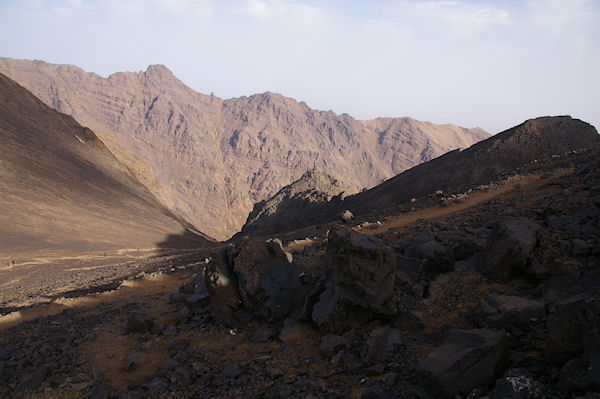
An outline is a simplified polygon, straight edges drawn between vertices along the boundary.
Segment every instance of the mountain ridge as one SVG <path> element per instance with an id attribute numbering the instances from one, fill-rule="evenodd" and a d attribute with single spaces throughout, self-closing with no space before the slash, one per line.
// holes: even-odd
<path id="1" fill-rule="evenodd" d="M 400 120 L 385 118 L 372 121 L 359 121 L 346 114 L 312 110 L 305 103 L 270 92 L 232 99 L 221 99 L 215 96 L 198 93 L 187 86 L 162 65 L 153 65 L 141 72 L 117 72 L 105 78 L 77 67 L 34 61 L 0 58 L 0 70 L 24 86 L 48 105 L 75 118 L 79 123 L 92 129 L 127 167 L 132 175 L 150 189 L 155 196 L 172 211 L 212 237 L 223 240 L 240 230 L 255 203 L 268 198 L 284 186 L 298 179 L 306 170 L 318 168 L 340 180 L 352 193 L 371 187 L 410 167 L 433 158 L 454 148 L 465 147 L 488 136 L 483 130 L 435 125 L 406 118 Z"/>

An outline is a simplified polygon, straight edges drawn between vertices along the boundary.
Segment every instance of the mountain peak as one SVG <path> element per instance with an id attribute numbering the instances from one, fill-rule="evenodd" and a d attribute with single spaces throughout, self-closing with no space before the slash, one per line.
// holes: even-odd
<path id="1" fill-rule="evenodd" d="M 154 80 L 167 80 L 176 79 L 173 73 L 165 66 L 161 64 L 154 64 L 148 66 L 146 71 L 144 73 L 147 78 Z"/>

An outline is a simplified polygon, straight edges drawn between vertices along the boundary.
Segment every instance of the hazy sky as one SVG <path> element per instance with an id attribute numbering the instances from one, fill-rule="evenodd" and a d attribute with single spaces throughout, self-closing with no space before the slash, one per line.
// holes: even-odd
<path id="1" fill-rule="evenodd" d="M 0 0 L 0 56 L 43 60 L 48 62 L 73 64 L 106 77 L 114 72 L 145 70 L 148 64 L 165 64 L 180 79 L 195 90 L 227 98 L 272 91 L 303 101 L 313 108 L 350 114 L 359 119 L 369 119 L 379 116 L 409 116 L 438 123 L 453 123 L 469 127 L 480 126 L 494 134 L 534 116 L 571 114 L 600 128 L 600 108 L 597 97 L 600 92 L 600 0 L 466 1 L 368 0 L 99 0 L 38 0 L 24 1 Z"/>

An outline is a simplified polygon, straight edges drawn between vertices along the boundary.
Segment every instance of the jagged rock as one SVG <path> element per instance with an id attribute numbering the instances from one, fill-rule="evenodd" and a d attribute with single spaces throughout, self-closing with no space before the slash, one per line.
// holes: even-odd
<path id="1" fill-rule="evenodd" d="M 329 231 L 328 242 L 328 251 L 332 256 L 331 264 L 333 271 L 326 288 L 313 308 L 312 317 L 314 321 L 322 330 L 330 332 L 343 331 L 354 321 L 366 321 L 376 313 L 385 314 L 393 314 L 397 311 L 389 307 L 388 301 L 392 297 L 395 278 L 395 264 L 396 256 L 392 248 L 385 245 L 377 239 L 342 228 L 336 228 Z"/>
<path id="2" fill-rule="evenodd" d="M 268 321 L 275 321 L 280 320 L 287 316 L 297 300 L 296 296 L 300 289 L 299 277 L 301 270 L 298 266 L 289 262 L 287 257 L 277 243 L 263 243 L 249 239 L 243 239 L 238 244 L 238 251 L 233 257 L 233 270 L 237 278 L 239 292 L 243 306 L 254 314 Z"/>
<path id="3" fill-rule="evenodd" d="M 540 228 L 536 223 L 526 218 L 519 218 L 507 217 L 498 221 L 489 240 L 483 267 L 486 273 L 497 279 L 503 280 L 509 278 L 516 270 L 525 271 L 528 265 L 528 259 L 535 247 L 537 242 L 537 233 Z"/>
<path id="4" fill-rule="evenodd" d="M 348 224 L 354 221 L 354 215 L 349 210 L 345 210 L 340 216 L 341 221 L 346 224 Z"/>
<path id="5" fill-rule="evenodd" d="M 319 347 L 320 352 L 325 356 L 329 357 L 339 352 L 340 348 L 349 348 L 351 342 L 346 338 L 339 335 L 330 334 L 322 337 L 321 339 L 321 343 Z"/>
<path id="6" fill-rule="evenodd" d="M 137 333 L 143 333 L 150 332 L 154 324 L 154 319 L 152 316 L 142 313 L 132 313 L 128 318 L 126 325 L 126 334 Z"/>
<path id="7" fill-rule="evenodd" d="M 525 329 L 530 325 L 532 321 L 544 319 L 545 315 L 545 305 L 543 301 L 539 300 L 534 300 L 520 297 L 495 294 L 492 294 L 481 300 L 478 306 L 478 312 L 481 316 L 485 317 L 488 324 L 498 329 L 504 329 L 514 334 Z"/>
<path id="8" fill-rule="evenodd" d="M 375 329 L 370 334 L 366 344 L 361 354 L 363 361 L 367 364 L 372 364 L 384 362 L 391 356 L 398 345 L 402 344 L 402 340 L 400 331 L 394 328 L 387 326 Z"/>
<path id="9" fill-rule="evenodd" d="M 588 332 L 600 329 L 600 308 L 599 293 L 586 292 L 565 299 L 555 303 L 550 310 L 547 323 L 549 336 L 550 340 L 548 353 L 551 354 L 552 358 L 560 362 L 579 356 L 584 347 L 584 334 Z M 589 344 L 593 347 L 593 342 Z"/>
<path id="10" fill-rule="evenodd" d="M 514 399 L 542 399 L 546 397 L 543 384 L 535 380 L 533 376 L 525 369 L 509 369 L 501 378 L 497 380 L 494 389 L 487 394 L 492 399 L 505 399 L 509 398 Z"/>
<path id="11" fill-rule="evenodd" d="M 504 371 L 507 364 L 507 351 L 508 341 L 505 333 L 486 329 L 462 330 L 451 330 L 444 343 L 417 364 L 417 369 L 420 385 L 433 395 L 443 398 L 451 398 L 457 395 L 468 395 L 474 388 L 489 385 Z"/>

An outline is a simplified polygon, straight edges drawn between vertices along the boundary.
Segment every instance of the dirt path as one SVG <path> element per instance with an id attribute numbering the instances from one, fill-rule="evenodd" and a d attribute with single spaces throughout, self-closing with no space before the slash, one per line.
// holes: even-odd
<path id="1" fill-rule="evenodd" d="M 542 177 L 536 174 L 526 175 L 518 175 L 500 185 L 492 190 L 470 194 L 467 200 L 461 203 L 456 202 L 444 207 L 440 206 L 426 208 L 403 215 L 393 217 L 389 219 L 380 226 L 369 229 L 361 229 L 360 233 L 372 235 L 387 231 L 387 230 L 400 228 L 413 223 L 420 219 L 430 220 L 450 215 L 476 207 L 491 200 L 498 199 L 502 199 L 520 194 L 526 192 L 533 192 L 539 189 L 549 181 L 566 175 L 574 171 L 571 169 L 560 169 L 551 175 Z"/>

